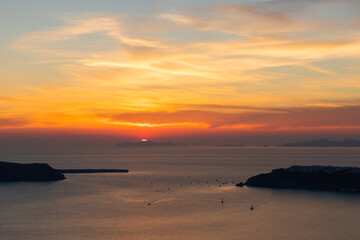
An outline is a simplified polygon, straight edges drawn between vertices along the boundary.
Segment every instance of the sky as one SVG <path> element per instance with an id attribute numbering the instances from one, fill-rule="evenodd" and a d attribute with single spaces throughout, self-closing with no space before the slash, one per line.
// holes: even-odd
<path id="1" fill-rule="evenodd" d="M 57 139 L 68 143 L 76 138 L 80 141 L 90 138 L 133 141 L 145 138 L 153 140 L 169 140 L 185 144 L 217 144 L 230 143 L 255 145 L 324 138 L 339 139 L 360 137 L 360 1 L 356 0 L 224 0 L 220 1 L 206 0 L 151 0 L 124 1 L 118 0 L 61 0 L 1 0 L 0 8 L 0 142 L 16 144 L 24 139 Z"/>

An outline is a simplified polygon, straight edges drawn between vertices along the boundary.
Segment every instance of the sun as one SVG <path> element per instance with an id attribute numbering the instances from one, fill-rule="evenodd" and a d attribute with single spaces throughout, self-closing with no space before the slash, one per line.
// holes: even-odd
<path id="1" fill-rule="evenodd" d="M 149 140 L 145 139 L 141 139 L 141 142 L 147 142 Z"/>

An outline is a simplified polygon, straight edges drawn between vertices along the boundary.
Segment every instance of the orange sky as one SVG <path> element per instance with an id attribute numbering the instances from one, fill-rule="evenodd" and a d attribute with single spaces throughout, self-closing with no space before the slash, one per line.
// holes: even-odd
<path id="1" fill-rule="evenodd" d="M 243 136 L 259 138 L 259 144 L 264 142 L 261 137 L 282 135 L 281 140 L 320 137 L 344 138 L 360 136 L 360 16 L 360 2 L 351 0 L 339 1 L 239 1 L 236 5 L 231 1 L 204 1 L 195 4 L 191 1 L 161 3 L 157 1 L 142 0 L 137 3 L 104 1 L 101 5 L 75 3 L 67 0 L 55 8 L 49 4 L 44 4 L 24 2 L 23 11 L 8 0 L 0 11 L 4 36 L 1 40 L 0 59 L 2 66 L 0 73 L 0 134 L 19 133 L 56 133 L 113 135 L 123 139 L 155 138 L 202 144 L 207 142 L 205 136 L 210 135 L 219 141 L 246 141 Z"/>

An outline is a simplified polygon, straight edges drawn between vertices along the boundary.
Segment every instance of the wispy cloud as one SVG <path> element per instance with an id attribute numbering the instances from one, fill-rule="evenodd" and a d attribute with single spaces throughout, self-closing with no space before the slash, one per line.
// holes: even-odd
<path id="1" fill-rule="evenodd" d="M 194 24 L 196 21 L 194 19 L 181 15 L 168 14 L 164 13 L 159 15 L 159 18 L 165 19 L 176 23 L 188 25 Z"/>
<path id="2" fill-rule="evenodd" d="M 224 112 L 207 111 L 199 110 L 184 110 L 173 112 L 135 112 L 115 114 L 102 114 L 99 116 L 107 118 L 115 124 L 119 123 L 136 124 L 147 126 L 148 123 L 161 126 L 162 124 L 167 125 L 185 123 L 201 124 L 213 128 L 225 127 L 241 125 L 245 125 L 249 128 L 274 129 L 289 128 L 293 129 L 311 127 L 334 128 L 351 127 L 360 128 L 360 122 L 357 116 L 360 116 L 360 106 L 338 107 L 322 107 L 313 107 L 298 109 L 283 109 L 283 111 L 271 112 L 272 111 L 263 112 L 246 111 L 236 113 L 232 112 L 228 113 Z"/>
<path id="3" fill-rule="evenodd" d="M 0 118 L 0 127 L 15 127 L 24 126 L 30 123 L 31 121 L 25 118 Z"/>
<path id="4" fill-rule="evenodd" d="M 111 14 L 91 14 L 69 15 L 56 26 L 22 35 L 12 44 L 12 48 L 42 58 L 31 65 L 39 64 L 45 69 L 45 63 L 51 64 L 63 74 L 55 76 L 58 80 L 54 85 L 47 85 L 47 78 L 36 81 L 30 80 L 22 85 L 22 97 L 32 102 L 17 102 L 8 98 L 0 99 L 18 105 L 8 114 L 22 111 L 29 119 L 35 117 L 37 122 L 57 122 L 65 125 L 98 124 L 156 128 L 161 127 L 197 126 L 216 128 L 240 126 L 258 129 L 262 128 L 339 127 L 360 126 L 357 121 L 358 107 L 349 107 L 350 103 L 358 105 L 360 87 L 358 83 L 360 48 L 358 35 L 359 17 L 353 12 L 360 7 L 357 1 L 347 1 L 345 5 L 337 1 L 289 1 L 276 0 L 270 1 L 240 3 L 177 9 L 165 9 L 161 12 L 135 19 Z M 335 20 L 331 18 L 337 6 L 341 9 Z M 319 18 L 319 9 L 323 9 Z"/>
<path id="5" fill-rule="evenodd" d="M 44 48 L 44 44 L 65 41 L 73 40 L 82 35 L 95 34 L 101 34 L 117 40 L 121 43 L 126 45 L 138 47 L 161 47 L 161 45 L 155 41 L 151 40 L 141 39 L 131 37 L 124 34 L 124 29 L 120 18 L 115 17 L 90 15 L 85 15 L 73 18 L 68 18 L 64 19 L 65 25 L 57 27 L 50 28 L 44 31 L 40 31 L 26 34 L 18 39 L 12 46 L 14 48 L 19 50 L 24 49 L 38 50 Z"/>
<path id="6" fill-rule="evenodd" d="M 314 66 L 310 65 L 305 65 L 303 66 L 309 69 L 314 70 L 314 71 L 326 74 L 334 74 L 334 72 L 324 69 Z"/>
<path id="7" fill-rule="evenodd" d="M 0 96 L 0 103 L 3 102 L 23 102 L 27 101 L 27 100 L 16 97 L 8 96 Z"/>

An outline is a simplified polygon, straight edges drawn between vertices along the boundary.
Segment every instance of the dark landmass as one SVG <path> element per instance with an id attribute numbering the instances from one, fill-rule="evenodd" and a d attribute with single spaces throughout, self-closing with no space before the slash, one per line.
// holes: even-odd
<path id="1" fill-rule="evenodd" d="M 271 170 L 273 172 L 258 175 L 248 179 L 245 184 L 236 184 L 240 187 L 244 185 L 254 187 L 278 188 L 299 189 L 322 190 L 345 192 L 353 192 L 360 193 L 360 168 L 350 167 L 317 166 L 294 166 L 285 169 L 283 168 Z"/>
<path id="2" fill-rule="evenodd" d="M 40 163 L 24 164 L 5 162 L 0 162 L 0 182 L 26 181 L 56 181 L 65 179 L 65 176 L 57 170 L 52 168 L 48 164 Z"/>
<path id="3" fill-rule="evenodd" d="M 246 185 L 242 182 L 240 182 L 235 185 L 238 187 L 242 187 Z"/>
<path id="4" fill-rule="evenodd" d="M 152 146 L 179 146 L 171 142 L 160 142 L 144 141 L 137 141 L 139 142 L 132 143 L 126 142 L 122 142 L 117 144 L 116 147 L 140 147 L 147 146 L 145 147 Z"/>
<path id="5" fill-rule="evenodd" d="M 126 169 L 58 169 L 58 171 L 65 174 L 69 173 L 73 174 L 84 173 L 127 173 L 130 171 Z"/>
<path id="6" fill-rule="evenodd" d="M 217 145 L 215 146 L 224 147 L 245 147 L 245 145 L 239 144 L 223 144 L 221 145 Z"/>
<path id="7" fill-rule="evenodd" d="M 346 139 L 342 141 L 336 141 L 325 139 L 320 139 L 316 140 L 303 142 L 287 143 L 286 143 L 280 146 L 287 147 L 360 147 L 360 141 L 358 140 L 350 139 Z"/>

